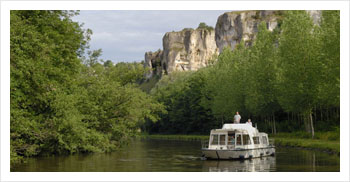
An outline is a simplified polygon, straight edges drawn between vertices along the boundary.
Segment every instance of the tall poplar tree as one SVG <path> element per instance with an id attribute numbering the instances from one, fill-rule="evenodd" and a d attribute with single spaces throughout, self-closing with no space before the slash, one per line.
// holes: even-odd
<path id="1" fill-rule="evenodd" d="M 318 92 L 318 88 L 322 79 L 319 73 L 321 67 L 319 50 L 320 48 L 320 43 L 317 37 L 319 26 L 315 25 L 309 15 L 306 11 L 288 11 L 282 26 L 282 31 L 280 40 L 279 51 L 280 49 L 279 55 L 281 63 L 282 73 L 281 71 L 280 94 L 279 100 L 285 111 L 289 112 L 302 113 L 306 131 L 311 133 L 314 137 L 313 110 L 315 104 L 319 101 Z"/>
<path id="2" fill-rule="evenodd" d="M 277 50 L 276 39 L 273 33 L 268 30 L 264 21 L 258 26 L 258 32 L 256 40 L 251 48 L 251 52 L 249 58 L 249 62 L 247 80 L 247 88 L 246 93 L 247 95 L 245 104 L 247 109 L 255 116 L 260 116 L 264 117 L 271 116 L 269 120 L 272 121 L 272 131 L 276 134 L 275 113 L 279 108 L 276 95 L 277 91 L 276 89 L 277 65 Z"/>

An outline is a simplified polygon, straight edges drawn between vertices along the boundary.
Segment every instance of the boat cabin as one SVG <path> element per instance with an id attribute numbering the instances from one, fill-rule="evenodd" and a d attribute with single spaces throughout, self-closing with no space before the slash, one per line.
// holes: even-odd
<path id="1" fill-rule="evenodd" d="M 224 124 L 222 129 L 215 129 L 211 130 L 209 142 L 208 149 L 233 150 L 246 149 L 252 149 L 256 148 L 265 147 L 269 145 L 269 141 L 267 133 L 259 133 L 258 129 L 247 123 L 243 124 Z"/>

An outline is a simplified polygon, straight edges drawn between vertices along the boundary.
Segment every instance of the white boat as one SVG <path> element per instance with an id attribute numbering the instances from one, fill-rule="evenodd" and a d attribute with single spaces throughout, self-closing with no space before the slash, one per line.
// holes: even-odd
<path id="1" fill-rule="evenodd" d="M 222 129 L 215 129 L 211 130 L 209 141 L 207 145 L 202 145 L 202 149 L 203 157 L 210 159 L 247 159 L 266 156 L 275 156 L 275 147 L 269 143 L 269 139 L 267 133 L 259 132 L 257 128 L 252 126 L 251 124 L 246 123 L 244 124 L 224 124 Z"/>

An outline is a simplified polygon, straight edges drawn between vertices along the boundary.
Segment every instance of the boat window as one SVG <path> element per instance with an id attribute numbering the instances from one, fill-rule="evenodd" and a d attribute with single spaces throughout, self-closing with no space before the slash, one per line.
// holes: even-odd
<path id="1" fill-rule="evenodd" d="M 260 144 L 259 137 L 257 136 L 252 138 L 254 139 L 253 140 L 254 144 Z"/>
<path id="2" fill-rule="evenodd" d="M 243 144 L 246 145 L 250 145 L 251 143 L 251 141 L 249 135 L 243 135 Z"/>
<path id="3" fill-rule="evenodd" d="M 225 140 L 226 136 L 224 135 L 220 135 L 220 145 L 225 145 Z"/>
<path id="4" fill-rule="evenodd" d="M 262 143 L 267 145 L 267 137 L 266 136 L 262 136 Z"/>
<path id="5" fill-rule="evenodd" d="M 242 145 L 242 138 L 241 134 L 240 134 L 236 136 L 236 145 Z"/>
<path id="6" fill-rule="evenodd" d="M 228 145 L 234 145 L 235 143 L 235 133 L 228 133 Z"/>
<path id="7" fill-rule="evenodd" d="M 218 135 L 216 134 L 214 135 L 212 135 L 212 140 L 211 145 L 217 145 L 218 143 Z"/>

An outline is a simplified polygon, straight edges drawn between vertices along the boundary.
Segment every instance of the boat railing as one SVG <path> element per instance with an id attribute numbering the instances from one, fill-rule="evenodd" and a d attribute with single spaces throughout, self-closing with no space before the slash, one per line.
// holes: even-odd
<path id="1" fill-rule="evenodd" d="M 209 148 L 209 142 L 207 141 L 201 141 L 201 143 L 202 149 L 206 149 Z"/>

